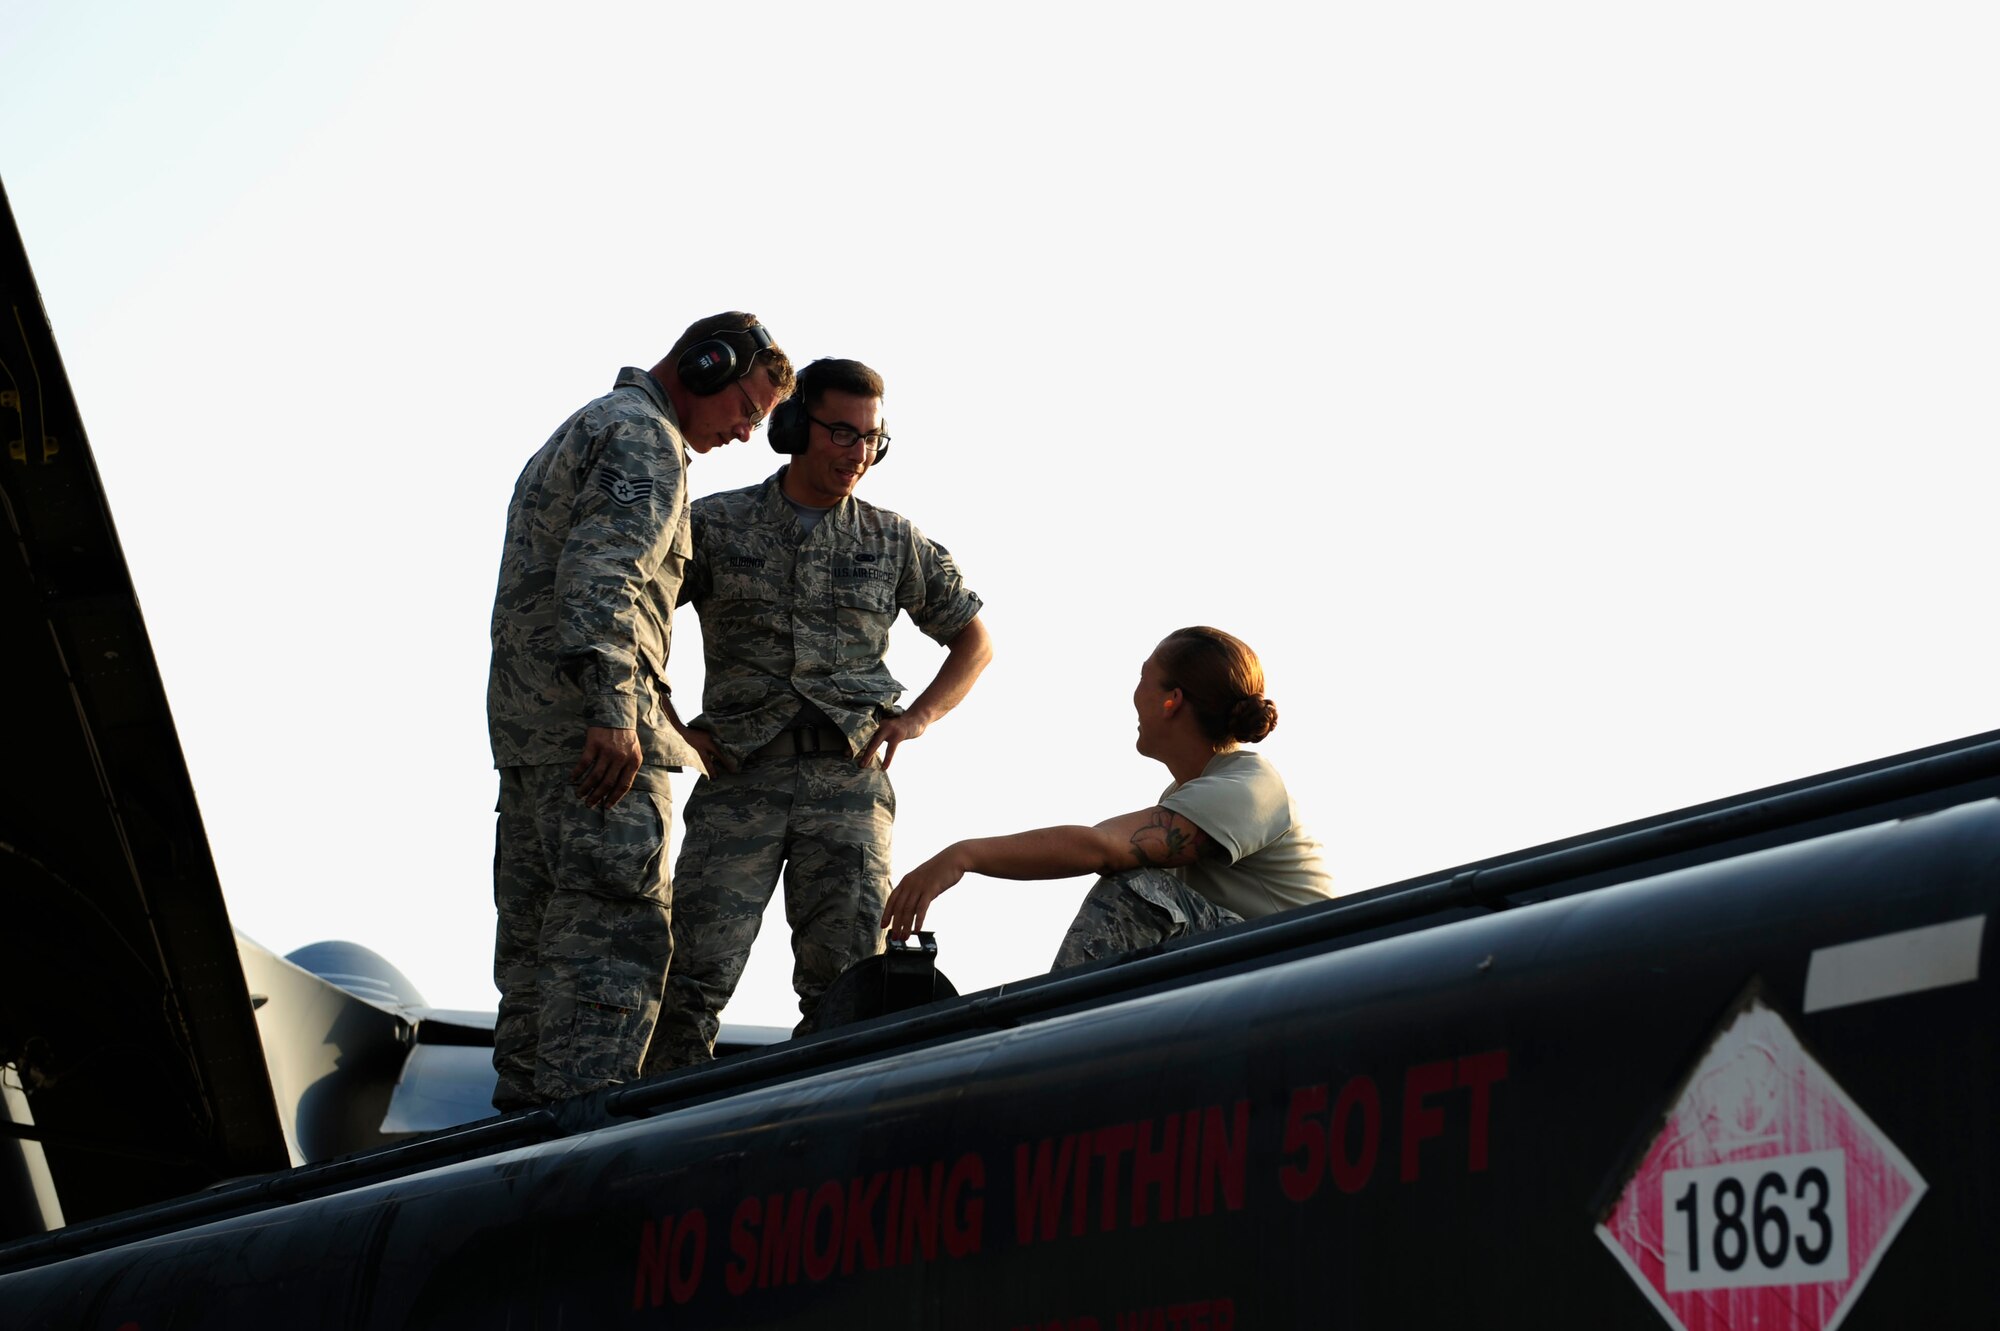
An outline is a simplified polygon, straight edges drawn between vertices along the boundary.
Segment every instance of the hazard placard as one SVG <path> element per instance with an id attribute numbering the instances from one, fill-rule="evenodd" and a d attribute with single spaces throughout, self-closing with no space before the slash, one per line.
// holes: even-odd
<path id="1" fill-rule="evenodd" d="M 1693 1331 L 1780 1327 L 1827 1331 L 1839 1326 L 1927 1186 L 1910 1163 L 1803 1047 L 1782 1017 L 1758 1000 L 1740 1010 L 1707 1050 L 1597 1233 L 1670 1325 Z"/>

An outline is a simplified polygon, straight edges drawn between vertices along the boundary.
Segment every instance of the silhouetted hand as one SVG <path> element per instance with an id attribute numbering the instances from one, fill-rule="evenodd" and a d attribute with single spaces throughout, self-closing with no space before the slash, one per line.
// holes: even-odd
<path id="1" fill-rule="evenodd" d="M 871 762 L 878 749 L 881 751 L 881 767 L 886 771 L 892 762 L 895 750 L 900 743 L 919 737 L 928 729 L 927 724 L 909 711 L 885 720 L 879 725 L 868 743 L 857 758 L 857 765 L 865 767 Z"/>
<path id="2" fill-rule="evenodd" d="M 913 931 L 923 928 L 929 904 L 961 880 L 967 871 L 957 863 L 954 845 L 934 856 L 904 876 L 887 899 L 880 923 L 895 941 L 904 941 Z"/>
<path id="3" fill-rule="evenodd" d="M 595 726 L 588 726 L 582 755 L 570 774 L 572 785 L 586 805 L 593 808 L 607 808 L 616 805 L 631 788 L 644 756 L 635 730 Z"/>

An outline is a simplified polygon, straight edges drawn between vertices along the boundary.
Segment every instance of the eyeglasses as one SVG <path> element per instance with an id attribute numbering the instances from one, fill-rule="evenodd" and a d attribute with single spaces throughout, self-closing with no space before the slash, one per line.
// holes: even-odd
<path id="1" fill-rule="evenodd" d="M 743 379 L 739 378 L 732 381 L 742 395 L 751 416 L 749 429 L 754 433 L 765 423 L 765 414 L 759 411 L 754 400 L 744 386 Z"/>
<path id="2" fill-rule="evenodd" d="M 845 424 L 830 423 L 808 416 L 808 420 L 826 429 L 834 444 L 844 449 L 852 447 L 858 442 L 864 444 L 871 453 L 879 454 L 890 444 L 890 436 L 878 431 L 865 433 Z"/>

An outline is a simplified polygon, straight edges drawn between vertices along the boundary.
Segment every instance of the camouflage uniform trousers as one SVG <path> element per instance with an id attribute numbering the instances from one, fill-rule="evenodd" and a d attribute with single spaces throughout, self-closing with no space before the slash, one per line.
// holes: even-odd
<path id="1" fill-rule="evenodd" d="M 1218 929 L 1241 921 L 1243 917 L 1207 899 L 1169 871 L 1156 868 L 1141 868 L 1100 876 L 1071 923 L 1051 968 L 1075 966 L 1178 938 Z"/>
<path id="2" fill-rule="evenodd" d="M 637 1078 L 657 1017 L 672 945 L 666 850 L 673 815 L 667 791 L 634 788 L 611 809 L 590 809 L 573 793 L 567 764 L 502 769 L 495 860 L 496 937 L 494 975 L 501 997 L 494 1038 L 495 1106 L 502 1111 L 572 1096 Z"/>
<path id="3" fill-rule="evenodd" d="M 793 981 L 803 1016 L 810 1019 L 828 985 L 851 964 L 884 950 L 880 915 L 887 898 L 895 799 L 890 780 L 877 763 L 861 768 L 845 753 L 756 757 L 745 760 L 740 771 L 700 780 L 685 806 L 683 845 L 675 869 L 674 956 L 663 1010 L 646 1066 L 648 1074 L 710 1060 L 721 1011 L 735 990 L 783 865 L 786 911 L 795 959 Z"/>

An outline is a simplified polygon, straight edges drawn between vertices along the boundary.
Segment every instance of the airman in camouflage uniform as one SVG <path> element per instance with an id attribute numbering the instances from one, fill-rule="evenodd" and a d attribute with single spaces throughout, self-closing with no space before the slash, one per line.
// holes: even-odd
<path id="1" fill-rule="evenodd" d="M 1244 641 L 1211 626 L 1195 625 L 1173 631 L 1146 657 L 1133 693 L 1138 752 L 1162 764 L 1174 778 L 1155 804 L 1089 825 L 1069 824 L 956 841 L 904 875 L 890 896 L 879 921 L 897 941 L 923 928 L 933 902 L 971 874 L 1030 882 L 1093 872 L 1100 874 L 1062 941 L 1053 968 L 1067 968 L 1324 901 L 1335 894 L 1323 846 L 1299 821 L 1290 793 L 1270 760 L 1241 746 L 1260 743 L 1275 730 L 1279 711 L 1268 696 L 1262 663 Z"/>
<path id="2" fill-rule="evenodd" d="M 691 547 L 686 457 L 748 436 L 791 387 L 791 366 L 752 316 L 733 312 L 695 323 L 651 372 L 624 368 L 611 391 L 572 415 L 529 462 L 513 495 L 492 619 L 488 715 L 493 756 L 501 775 L 495 857 L 495 980 L 502 996 L 495 1031 L 496 1107 L 505 1110 L 569 1096 L 636 1077 L 654 1025 L 671 946 L 667 845 L 671 814 L 666 773 L 700 761 L 678 730 L 665 683 L 672 612 Z"/>
<path id="3" fill-rule="evenodd" d="M 689 1065 L 711 1058 L 720 1012 L 737 984 L 782 868 L 802 1014 L 810 1018 L 828 984 L 847 966 L 883 949 L 879 917 L 889 889 L 889 854 L 895 799 L 886 771 L 900 742 L 917 737 L 963 698 L 992 655 L 978 597 L 966 588 L 951 555 L 899 515 L 852 497 L 860 477 L 888 446 L 880 427 L 881 379 L 858 361 L 821 360 L 801 371 L 798 394 L 773 416 L 771 444 L 793 460 L 760 485 L 704 497 L 693 508 L 693 551 L 680 592 L 700 616 L 706 666 L 704 710 L 687 732 L 708 763 L 686 805 L 684 843 L 675 869 L 674 960 L 646 1071 Z M 906 711 L 895 706 L 904 689 L 883 661 L 899 609 L 948 651 L 937 676 Z"/>

